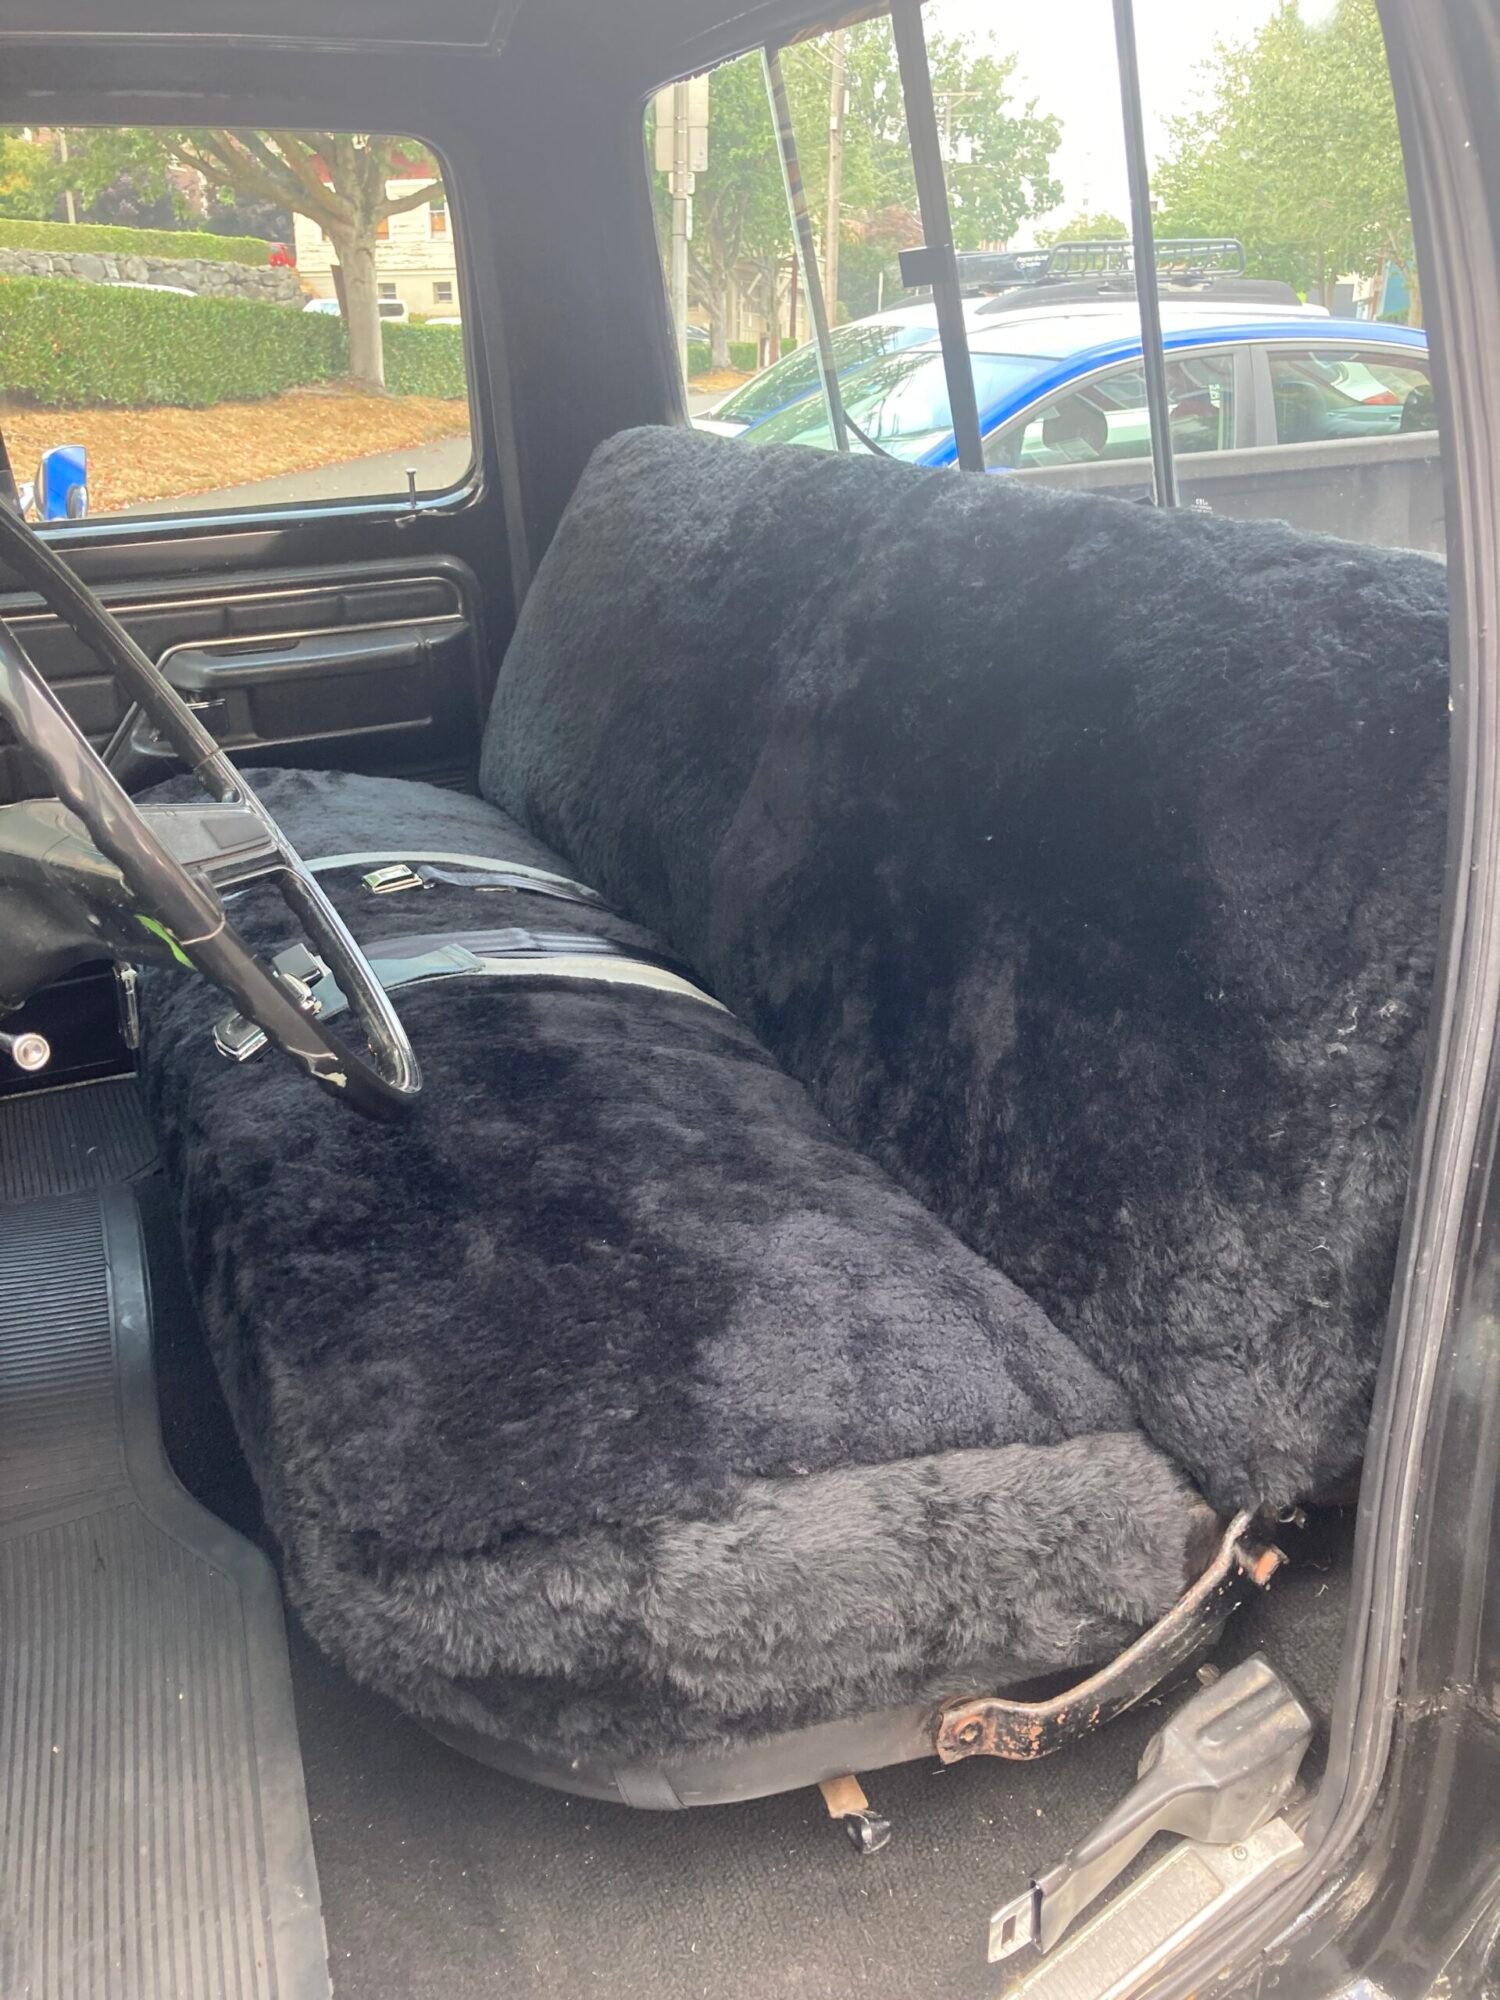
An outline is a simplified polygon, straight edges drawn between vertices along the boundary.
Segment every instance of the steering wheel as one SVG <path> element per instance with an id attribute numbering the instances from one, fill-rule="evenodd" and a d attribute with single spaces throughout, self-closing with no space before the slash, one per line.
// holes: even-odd
<path id="1" fill-rule="evenodd" d="M 103 948 L 119 961 L 196 968 L 224 992 L 243 1016 L 320 1086 L 363 1115 L 387 1118 L 407 1108 L 420 1090 L 420 1066 L 392 1002 L 346 925 L 254 792 L 198 719 L 109 610 L 17 515 L 0 503 L 0 556 L 117 680 L 216 803 L 138 806 L 116 780 L 9 628 L 0 620 L 0 710 L 57 795 L 0 809 L 0 866 L 17 880 L 31 922 L 15 915 L 9 927 L 21 960 L 30 948 L 31 985 L 0 1000 L 15 1003 L 57 966 Z M 264 878 L 274 879 L 290 911 L 346 996 L 370 1046 L 367 1058 L 320 1024 L 307 987 L 256 956 L 228 920 L 220 892 Z"/>

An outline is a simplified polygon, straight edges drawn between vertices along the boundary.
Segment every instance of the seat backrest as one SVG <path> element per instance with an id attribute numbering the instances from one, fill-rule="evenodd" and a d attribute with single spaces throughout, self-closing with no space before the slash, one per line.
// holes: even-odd
<path id="1" fill-rule="evenodd" d="M 538 574 L 500 678 L 482 763 L 485 789 L 690 960 L 810 1089 L 830 1118 L 1029 1291 L 1130 1391 L 1145 1427 L 1222 1506 L 1281 1501 L 1325 1487 L 1359 1459 L 1406 1181 L 1443 878 L 1447 704 L 1445 572 L 1432 560 L 1106 498 L 661 430 L 626 432 L 597 451 Z"/>

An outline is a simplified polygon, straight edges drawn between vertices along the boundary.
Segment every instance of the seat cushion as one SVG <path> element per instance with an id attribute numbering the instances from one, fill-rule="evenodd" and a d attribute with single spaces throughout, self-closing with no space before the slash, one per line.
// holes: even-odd
<path id="1" fill-rule="evenodd" d="M 413 1115 L 391 1126 L 346 1114 L 269 1051 L 237 1067 L 216 1054 L 209 1031 L 226 1002 L 200 981 L 160 973 L 146 984 L 143 1071 L 208 1336 L 301 1613 L 331 1654 L 418 1712 L 552 1751 L 643 1758 L 975 1688 L 1105 1656 L 1176 1597 L 1198 1549 L 1202 1502 L 1137 1429 L 1127 1398 L 1008 1280 L 838 1137 L 742 1024 L 696 999 L 549 979 L 414 987 L 397 996 L 425 1074 Z M 299 773 L 256 773 L 257 790 L 304 854 L 445 849 L 561 870 L 561 863 L 492 806 L 420 785 Z M 360 940 L 518 925 L 593 932 L 650 950 L 656 942 L 620 918 L 575 904 L 452 886 L 374 897 L 352 869 L 323 879 Z M 263 948 L 290 940 L 291 923 L 264 884 L 234 901 L 234 922 Z"/>
<path id="2" fill-rule="evenodd" d="M 751 447 L 659 428 L 625 434 L 599 448 L 539 570 L 500 676 L 482 766 L 482 787 L 696 965 L 838 1126 L 1027 1291 L 1127 1393 L 1147 1430 L 1222 1508 L 1294 1500 L 1343 1476 L 1361 1454 L 1406 1181 L 1443 882 L 1447 749 L 1446 588 L 1437 562 L 1251 524 L 791 448 Z"/>

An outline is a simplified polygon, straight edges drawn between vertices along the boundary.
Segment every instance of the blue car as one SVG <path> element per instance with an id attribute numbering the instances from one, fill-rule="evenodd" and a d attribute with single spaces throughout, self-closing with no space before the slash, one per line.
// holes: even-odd
<path id="1" fill-rule="evenodd" d="M 1433 428 L 1435 420 L 1426 338 L 1420 331 L 1311 313 L 1204 302 L 1162 305 L 1173 443 L 1178 454 L 1384 436 Z M 969 344 L 987 465 L 998 471 L 1147 458 L 1151 450 L 1136 306 L 1127 301 L 1049 311 L 1044 305 L 986 320 L 980 307 L 969 314 Z M 854 368 L 841 381 L 853 450 L 876 449 L 907 462 L 932 466 L 953 464 L 956 454 L 940 344 L 934 335 Z M 812 392 L 744 431 L 744 444 L 793 443 L 827 449 L 833 447 L 821 396 Z"/>

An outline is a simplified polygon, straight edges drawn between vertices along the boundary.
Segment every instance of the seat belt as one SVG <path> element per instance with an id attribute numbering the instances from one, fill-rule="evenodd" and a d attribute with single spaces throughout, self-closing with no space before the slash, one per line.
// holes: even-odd
<path id="1" fill-rule="evenodd" d="M 689 998 L 728 1015 L 728 1010 L 666 957 L 604 939 L 577 934 L 540 934 L 511 927 L 502 931 L 453 935 L 417 935 L 376 940 L 360 948 L 386 991 L 455 978 L 526 980 L 640 989 Z M 278 973 L 297 987 L 304 1004 L 324 1023 L 350 1010 L 349 1003 L 326 964 L 300 942 L 278 953 L 272 961 Z M 267 1037 L 258 1025 L 236 1011 L 214 1024 L 213 1039 L 221 1054 L 235 1061 L 246 1061 L 266 1045 Z"/>
<path id="2" fill-rule="evenodd" d="M 374 894 L 387 894 L 439 885 L 537 895 L 607 909 L 604 899 L 589 886 L 558 874 L 519 863 L 458 852 L 404 850 L 322 856 L 303 862 L 312 875 L 352 868 L 361 868 L 363 884 Z"/>

